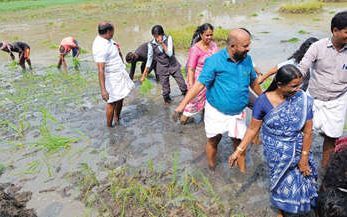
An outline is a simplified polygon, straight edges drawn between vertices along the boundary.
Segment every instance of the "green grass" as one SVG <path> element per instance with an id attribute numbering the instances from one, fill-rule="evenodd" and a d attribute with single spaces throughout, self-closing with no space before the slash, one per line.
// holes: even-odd
<path id="1" fill-rule="evenodd" d="M 178 49 L 189 49 L 192 37 L 196 28 L 195 26 L 190 26 L 180 29 L 169 29 L 167 30 L 168 34 L 172 36 L 174 41 L 175 48 Z M 214 39 L 217 43 L 219 45 L 224 45 L 226 41 L 229 31 L 229 30 L 221 28 L 222 27 L 216 27 L 214 30 Z"/>
<path id="2" fill-rule="evenodd" d="M 13 0 L 7 1 L 2 0 L 1 2 L 0 0 L 0 12 L 18 11 L 23 10 L 36 9 L 50 7 L 61 5 L 72 4 L 82 3 L 89 2 L 93 2 L 90 0 L 58 0 L 60 1 L 52 0 Z"/>
<path id="3" fill-rule="evenodd" d="M 294 1 L 296 2 L 286 4 L 280 7 L 280 12 L 287 13 L 301 14 L 308 13 L 313 13 L 321 10 L 324 4 L 320 1 L 316 0 L 309 0 L 305 1 Z"/>

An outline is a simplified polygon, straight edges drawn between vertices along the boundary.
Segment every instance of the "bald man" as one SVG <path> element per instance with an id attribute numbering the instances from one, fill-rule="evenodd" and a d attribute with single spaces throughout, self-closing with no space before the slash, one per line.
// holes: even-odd
<path id="1" fill-rule="evenodd" d="M 186 105 L 205 87 L 207 90 L 206 95 L 207 101 L 206 101 L 204 118 L 206 135 L 208 139 L 205 149 L 207 157 L 209 168 L 214 170 L 216 166 L 217 147 L 222 137 L 222 134 L 228 132 L 228 136 L 232 138 L 234 148 L 239 148 L 238 146 L 246 131 L 246 120 L 244 110 L 248 103 L 249 99 L 249 86 L 258 96 L 262 92 L 258 82 L 255 81 L 257 76 L 252 63 L 251 57 L 247 54 L 250 49 L 251 39 L 249 33 L 243 29 L 234 29 L 229 32 L 227 43 L 227 47 L 206 59 L 203 69 L 197 81 L 175 110 L 175 118 L 181 115 Z M 245 154 L 237 160 L 241 172 L 245 172 L 246 168 L 245 161 Z"/>

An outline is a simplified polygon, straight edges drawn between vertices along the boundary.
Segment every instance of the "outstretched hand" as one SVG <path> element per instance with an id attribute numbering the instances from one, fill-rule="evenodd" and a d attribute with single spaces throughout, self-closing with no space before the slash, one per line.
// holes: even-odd
<path id="1" fill-rule="evenodd" d="M 179 112 L 175 110 L 172 116 L 173 121 L 176 122 L 179 120 L 183 113 L 184 112 Z"/>
<path id="2" fill-rule="evenodd" d="M 233 152 L 234 153 L 229 156 L 228 161 L 230 168 L 231 168 L 235 165 L 237 165 L 237 161 L 240 156 L 241 153 L 237 150 Z"/>

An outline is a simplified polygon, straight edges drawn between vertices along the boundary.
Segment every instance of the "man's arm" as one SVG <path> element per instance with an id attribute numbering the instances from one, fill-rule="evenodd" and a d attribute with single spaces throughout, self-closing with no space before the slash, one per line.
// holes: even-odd
<path id="1" fill-rule="evenodd" d="M 98 73 L 100 89 L 101 89 L 101 95 L 103 100 L 106 101 L 109 99 L 109 95 L 107 91 L 106 92 L 105 83 L 105 73 L 104 71 L 105 67 L 105 63 L 97 63 Z"/>
<path id="2" fill-rule="evenodd" d="M 269 71 L 264 74 L 258 76 L 257 80 L 258 84 L 262 84 L 266 79 L 274 74 L 276 74 L 278 69 L 276 65 L 275 67 L 271 68 Z"/>
<path id="3" fill-rule="evenodd" d="M 136 62 L 132 62 L 131 65 L 129 75 L 129 77 L 133 80 L 134 75 L 136 68 Z"/>
<path id="4" fill-rule="evenodd" d="M 257 80 L 253 81 L 253 83 L 251 84 L 251 88 L 258 96 L 262 94 L 263 91 L 262 90 Z"/>
<path id="5" fill-rule="evenodd" d="M 178 106 L 175 110 L 175 112 L 183 112 L 183 111 L 186 106 L 192 99 L 198 95 L 201 90 L 206 86 L 197 80 L 193 86 L 187 93 L 183 100 L 182 100 Z"/>
<path id="6" fill-rule="evenodd" d="M 150 43 L 152 42 L 150 42 L 146 45 L 148 46 L 147 59 L 146 66 L 144 71 L 141 77 L 140 82 L 143 82 L 147 76 L 149 72 L 149 69 L 152 63 L 153 59 L 153 48 L 151 44 Z"/>
<path id="7" fill-rule="evenodd" d="M 76 47 L 77 49 L 77 53 L 75 57 L 77 58 L 78 57 L 80 53 L 80 49 L 82 49 L 78 46 Z"/>
<path id="8" fill-rule="evenodd" d="M 173 41 L 171 36 L 168 36 L 168 43 L 167 47 L 163 41 L 160 42 L 160 43 L 163 48 L 164 52 L 169 56 L 167 57 L 171 57 L 173 54 Z"/>
<path id="9" fill-rule="evenodd" d="M 305 77 L 306 77 L 309 70 L 314 62 L 316 61 L 317 57 L 317 49 L 316 44 L 312 44 L 309 48 L 305 54 L 303 58 L 300 62 L 298 66 L 304 78 Z"/>

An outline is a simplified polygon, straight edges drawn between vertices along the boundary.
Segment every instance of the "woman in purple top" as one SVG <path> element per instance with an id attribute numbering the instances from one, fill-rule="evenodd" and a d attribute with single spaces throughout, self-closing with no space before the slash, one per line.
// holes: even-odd
<path id="1" fill-rule="evenodd" d="M 317 167 L 310 152 L 310 148 L 312 141 L 313 111 L 312 113 L 313 99 L 300 89 L 302 81 L 302 75 L 297 67 L 291 64 L 280 67 L 272 83 L 265 93 L 259 96 L 255 103 L 253 110 L 253 117 L 245 135 L 242 141 L 235 151 L 229 158 L 229 163 L 232 167 L 241 155 L 246 149 L 248 145 L 261 128 L 262 130 L 262 138 L 264 149 L 264 154 L 269 171 L 270 180 L 271 202 L 279 210 L 278 217 L 282 217 L 286 213 L 300 214 L 310 212 L 317 204 Z"/>
<path id="2" fill-rule="evenodd" d="M 193 36 L 191 46 L 189 50 L 187 66 L 187 85 L 189 90 L 198 78 L 202 69 L 204 65 L 205 59 L 213 54 L 218 51 L 217 45 L 213 40 L 213 31 L 214 29 L 212 25 L 208 23 L 198 26 Z M 189 118 L 196 114 L 204 109 L 206 98 L 206 89 L 204 88 L 185 108 L 183 114 L 180 119 L 182 124 L 186 124 Z"/>

